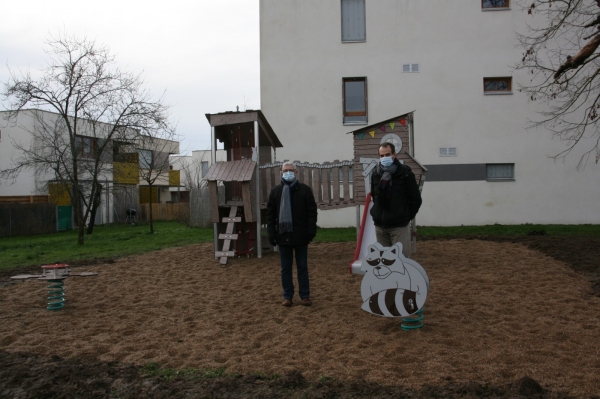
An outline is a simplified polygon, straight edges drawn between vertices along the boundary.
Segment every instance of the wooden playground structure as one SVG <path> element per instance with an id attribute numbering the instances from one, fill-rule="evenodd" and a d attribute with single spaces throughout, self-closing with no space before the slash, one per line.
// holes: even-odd
<path id="1" fill-rule="evenodd" d="M 229 257 L 245 255 L 262 257 L 262 253 L 273 249 L 266 238 L 266 205 L 271 189 L 280 183 L 282 162 L 275 161 L 276 149 L 283 146 L 265 117 L 259 109 L 240 112 L 205 114 L 211 126 L 211 166 L 205 177 L 208 183 L 211 209 L 211 217 L 214 227 L 215 258 L 219 258 L 221 264 L 226 264 Z M 354 159 L 350 160 L 316 163 L 294 161 L 298 170 L 298 180 L 312 188 L 319 209 L 324 210 L 357 207 L 357 225 L 360 219 L 360 205 L 364 205 L 369 185 L 369 174 L 379 158 L 378 149 L 381 143 L 391 141 L 396 147 L 399 160 L 412 168 L 421 189 L 424 183 L 426 170 L 414 157 L 413 116 L 411 112 L 350 132 L 354 140 Z M 217 140 L 222 143 L 227 155 L 227 162 L 216 162 Z M 413 241 L 416 241 L 416 226 L 413 220 Z"/>

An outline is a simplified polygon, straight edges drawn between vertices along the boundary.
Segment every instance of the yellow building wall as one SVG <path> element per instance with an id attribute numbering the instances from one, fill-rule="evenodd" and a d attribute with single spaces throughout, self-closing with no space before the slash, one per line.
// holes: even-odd
<path id="1" fill-rule="evenodd" d="M 150 201 L 150 188 L 146 186 L 143 186 L 139 187 L 139 200 L 140 204 L 149 203 Z M 158 201 L 158 188 L 156 187 L 152 187 L 152 203 L 157 203 Z"/>
<path id="2" fill-rule="evenodd" d="M 115 183 L 126 184 L 131 184 L 135 185 L 139 183 L 139 167 L 137 163 L 114 162 L 113 165 L 113 179 Z"/>
<path id="3" fill-rule="evenodd" d="M 48 183 L 49 195 L 49 201 L 59 206 L 71 206 L 71 199 L 70 195 L 71 187 L 70 185 L 65 185 L 61 183 Z"/>
<path id="4" fill-rule="evenodd" d="M 180 170 L 170 170 L 169 173 L 169 186 L 179 186 L 180 184 Z"/>

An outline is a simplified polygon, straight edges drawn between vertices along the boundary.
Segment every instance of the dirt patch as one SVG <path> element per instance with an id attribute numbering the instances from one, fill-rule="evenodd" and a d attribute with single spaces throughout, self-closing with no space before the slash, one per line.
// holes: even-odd
<path id="1" fill-rule="evenodd" d="M 427 269 L 432 289 L 425 307 L 425 327 L 419 331 L 403 332 L 397 320 L 379 318 L 360 311 L 360 277 L 346 274 L 354 249 L 351 243 L 313 244 L 308 252 L 314 306 L 282 308 L 277 254 L 267 254 L 263 259 L 239 258 L 222 268 L 215 261 L 209 244 L 170 249 L 80 268 L 101 273 L 97 277 L 67 279 L 67 306 L 57 313 L 44 310 L 45 284 L 36 280 L 17 282 L 0 289 L 0 397 L 306 397 L 570 397 L 592 397 L 600 394 L 600 299 L 592 295 L 591 277 L 595 268 L 582 256 L 568 255 L 568 237 L 553 242 L 548 235 L 524 237 L 524 242 L 458 239 L 421 241 L 416 259 Z M 228 375 L 214 378 L 162 377 L 144 375 L 142 366 L 150 363 L 181 369 L 224 369 Z M 577 274 L 573 265 L 543 254 L 558 250 L 566 260 L 577 259 Z M 569 243 L 577 248 L 581 239 Z"/>

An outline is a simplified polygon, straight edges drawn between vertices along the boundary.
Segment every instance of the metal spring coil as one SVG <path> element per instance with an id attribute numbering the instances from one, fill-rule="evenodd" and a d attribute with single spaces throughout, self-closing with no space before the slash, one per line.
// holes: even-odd
<path id="1" fill-rule="evenodd" d="M 65 300 L 64 297 L 64 280 L 49 280 L 50 284 L 47 287 L 48 291 L 47 292 L 48 295 L 47 310 L 59 310 L 63 308 Z"/>
<path id="2" fill-rule="evenodd" d="M 405 331 L 421 328 L 424 325 L 422 321 L 424 318 L 423 311 L 423 307 L 410 316 L 402 318 L 401 328 Z"/>

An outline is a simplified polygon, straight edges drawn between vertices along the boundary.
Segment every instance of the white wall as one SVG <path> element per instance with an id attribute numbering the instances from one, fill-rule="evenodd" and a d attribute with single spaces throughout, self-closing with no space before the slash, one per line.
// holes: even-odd
<path id="1" fill-rule="evenodd" d="M 445 225 L 507 223 L 600 223 L 600 208 L 596 205 L 600 194 L 600 166 L 592 163 L 581 173 L 574 169 L 581 153 L 574 152 L 563 165 L 547 158 L 565 148 L 545 130 L 524 130 L 528 119 L 536 117 L 534 106 L 517 90 L 519 82 L 526 83 L 528 76 L 511 68 L 523 56 L 516 46 L 514 31 L 523 31 L 526 14 L 515 8 L 508 11 L 482 11 L 479 1 L 466 2 L 391 0 L 366 0 L 367 41 L 363 43 L 341 43 L 340 1 L 323 2 L 318 0 L 261 0 L 261 108 L 284 146 L 277 154 L 277 158 L 316 162 L 353 159 L 352 136 L 344 134 L 361 127 L 342 125 L 342 78 L 367 76 L 368 89 L 368 120 L 371 124 L 415 109 L 415 156 L 423 164 L 515 163 L 515 182 L 425 182 L 423 194 L 423 206 L 419 214 L 419 225 Z M 483 95 L 483 77 L 513 76 L 513 95 Z M 439 157 L 439 147 L 456 147 L 458 155 L 454 157 Z M 402 73 L 402 64 L 419 63 L 420 73 Z M 340 218 L 339 226 L 353 225 L 355 216 Z"/>
<path id="2" fill-rule="evenodd" d="M 20 113 L 17 120 L 7 120 L 8 112 L 0 112 L 0 129 L 1 133 L 0 146 L 0 171 L 13 167 L 13 162 L 20 156 L 20 152 L 16 151 L 14 147 L 15 142 L 28 148 L 31 144 L 33 139 L 32 133 L 35 122 L 33 118 L 28 114 L 24 113 Z M 15 180 L 8 180 L 0 179 L 0 196 L 42 195 L 47 193 L 46 188 L 42 185 L 36 185 L 36 181 L 34 175 L 34 169 L 22 171 Z"/>

